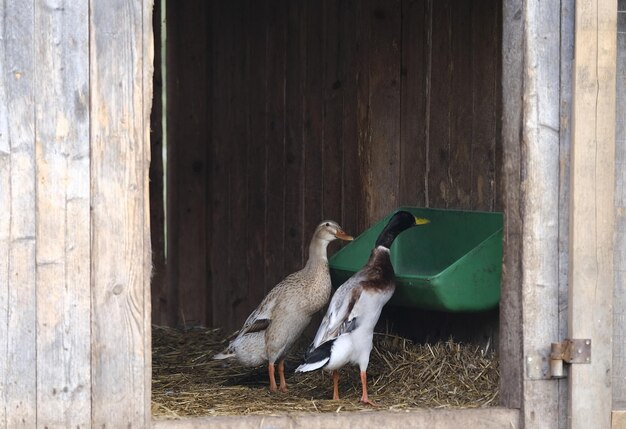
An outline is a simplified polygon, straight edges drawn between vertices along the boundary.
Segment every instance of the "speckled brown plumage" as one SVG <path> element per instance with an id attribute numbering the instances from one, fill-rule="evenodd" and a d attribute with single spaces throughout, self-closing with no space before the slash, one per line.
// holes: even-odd
<path id="1" fill-rule="evenodd" d="M 242 328 L 224 351 L 213 358 L 218 359 L 234 358 L 246 366 L 257 366 L 265 362 L 269 362 L 270 382 L 271 391 L 277 389 L 273 378 L 274 364 L 279 361 L 279 374 L 281 378 L 281 390 L 286 390 L 283 373 L 282 364 L 284 357 L 309 323 L 313 315 L 327 304 L 331 291 L 331 283 L 326 250 L 328 243 L 338 238 L 348 240 L 352 240 L 335 221 L 324 221 L 316 229 L 309 247 L 309 258 L 304 268 L 289 275 L 272 289 L 248 318 Z"/>

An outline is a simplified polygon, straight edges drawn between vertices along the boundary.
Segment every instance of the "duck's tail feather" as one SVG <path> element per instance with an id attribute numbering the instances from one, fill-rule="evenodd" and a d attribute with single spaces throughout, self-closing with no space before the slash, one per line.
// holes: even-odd
<path id="1" fill-rule="evenodd" d="M 329 359 L 329 358 L 324 359 L 324 360 L 312 363 L 305 363 L 301 365 L 296 368 L 295 372 L 307 372 L 316 370 L 321 368 L 328 363 Z"/>
<path id="2" fill-rule="evenodd" d="M 319 369 L 323 367 L 329 362 L 331 355 L 332 347 L 335 340 L 334 339 L 326 342 L 321 345 L 308 353 L 303 364 L 296 368 L 295 372 L 306 372 L 315 370 Z"/>
<path id="3" fill-rule="evenodd" d="M 217 354 L 212 357 L 213 360 L 221 360 L 231 358 L 236 356 L 235 352 L 229 347 L 222 351 L 223 352 Z"/>

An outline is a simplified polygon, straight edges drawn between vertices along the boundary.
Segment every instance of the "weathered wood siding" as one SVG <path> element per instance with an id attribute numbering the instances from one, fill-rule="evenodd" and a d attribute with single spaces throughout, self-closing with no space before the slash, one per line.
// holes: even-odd
<path id="1" fill-rule="evenodd" d="M 569 335 L 573 338 L 590 338 L 592 345 L 592 365 L 572 365 L 569 371 L 569 409 L 570 429 L 581 429 L 590 427 L 609 428 L 611 424 L 612 394 L 612 363 L 614 271 L 615 165 L 617 1 L 612 0 L 593 0 L 577 3 L 575 18 L 575 51 L 573 69 L 573 103 L 570 193 L 569 299 L 568 316 Z M 591 220 L 593 227 L 588 227 Z"/>
<path id="2" fill-rule="evenodd" d="M 614 255 L 615 285 L 613 308 L 614 312 L 613 361 L 612 383 L 613 387 L 613 405 L 614 409 L 626 410 L 626 347 L 623 347 L 626 343 L 626 0 L 619 0 L 618 4 L 617 39 L 617 61 L 616 94 L 617 98 L 616 121 L 616 144 L 615 169 L 616 173 L 615 204 L 615 251 Z M 622 418 L 624 425 L 626 425 L 626 418 Z"/>
<path id="3" fill-rule="evenodd" d="M 150 241 L 148 198 L 149 124 L 152 78 L 151 0 L 117 0 L 109 2 L 19 2 L 8 0 L 0 2 L 0 201 L 0 403 L 0 427 L 99 427 L 148 427 L 150 423 Z"/>
<path id="4" fill-rule="evenodd" d="M 33 27 L 35 10 L 33 2 L 25 5 L 18 1 L 4 1 L 2 12 L 2 38 L 4 42 L 0 47 L 0 68 L 2 83 L 0 87 L 0 131 L 0 198 L 3 208 L 0 212 L 0 268 L 0 351 L 0 388 L 2 405 L 0 409 L 0 420 L 7 427 L 29 426 L 34 427 L 36 423 L 37 397 L 37 366 L 36 353 L 37 349 L 36 276 L 36 240 L 35 111 L 34 107 L 35 87 L 35 61 L 31 54 L 35 45 L 35 34 Z"/>
<path id="5" fill-rule="evenodd" d="M 256 1 L 171 2 L 168 9 L 168 182 L 169 186 L 168 239 L 168 286 L 154 285 L 155 300 L 168 310 L 154 313 L 154 322 L 183 325 L 206 324 L 235 329 L 279 278 L 303 265 L 313 227 L 324 218 L 336 219 L 348 231 L 356 235 L 399 204 L 484 210 L 501 210 L 502 204 L 498 188 L 501 164 L 499 136 L 501 0 L 457 2 L 424 0 L 364 1 Z"/>
<path id="6" fill-rule="evenodd" d="M 502 192 L 505 210 L 505 239 L 500 334 L 501 365 L 503 374 L 501 388 L 502 404 L 511 407 L 521 407 L 524 426 L 529 428 L 549 426 L 563 428 L 567 426 L 566 381 L 548 380 L 548 359 L 550 343 L 567 336 L 569 229 L 569 192 L 572 64 L 574 43 L 573 32 L 574 1 L 550 2 L 510 0 L 504 3 L 503 89 L 504 93 L 503 128 L 504 167 Z"/>

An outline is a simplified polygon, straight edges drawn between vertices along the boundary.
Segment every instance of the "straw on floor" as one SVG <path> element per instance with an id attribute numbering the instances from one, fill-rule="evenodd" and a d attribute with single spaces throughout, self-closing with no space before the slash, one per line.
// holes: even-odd
<path id="1" fill-rule="evenodd" d="M 322 371 L 296 375 L 293 371 L 302 357 L 304 344 L 286 360 L 286 371 L 289 393 L 269 394 L 266 368 L 244 368 L 237 365 L 224 366 L 224 362 L 211 360 L 213 354 L 222 350 L 226 342 L 226 336 L 218 329 L 197 328 L 184 331 L 165 327 L 153 327 L 153 364 L 152 411 L 154 416 L 175 417 L 210 415 L 276 414 L 311 412 L 332 412 L 372 410 L 358 402 L 361 393 L 357 367 L 346 367 L 341 370 L 340 389 L 341 401 L 332 401 L 332 382 L 330 376 Z M 404 410 L 427 407 L 483 407 L 497 404 L 499 374 L 497 357 L 492 352 L 486 353 L 474 345 L 465 345 L 451 341 L 420 345 L 390 334 L 376 334 L 368 372 L 369 397 L 378 404 L 380 410 Z"/>

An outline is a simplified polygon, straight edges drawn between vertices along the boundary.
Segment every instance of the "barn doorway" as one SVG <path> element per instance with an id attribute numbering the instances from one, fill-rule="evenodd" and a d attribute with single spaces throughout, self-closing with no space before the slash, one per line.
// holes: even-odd
<path id="1" fill-rule="evenodd" d="M 152 125 L 151 191 L 154 275 L 152 285 L 152 320 L 155 325 L 187 329 L 199 326 L 235 331 L 272 286 L 305 263 L 309 237 L 319 220 L 331 218 L 356 236 L 399 205 L 502 212 L 501 78 L 502 8 L 501 0 L 454 3 L 428 0 L 295 2 L 291 1 L 198 1 L 177 3 L 164 0 L 155 5 L 156 60 Z M 486 351 L 498 348 L 498 309 L 484 313 L 456 314 L 389 306 L 381 319 L 381 329 L 422 344 L 450 338 L 474 344 Z M 330 255 L 340 247 L 337 243 L 329 248 Z"/>

